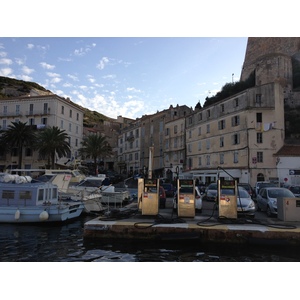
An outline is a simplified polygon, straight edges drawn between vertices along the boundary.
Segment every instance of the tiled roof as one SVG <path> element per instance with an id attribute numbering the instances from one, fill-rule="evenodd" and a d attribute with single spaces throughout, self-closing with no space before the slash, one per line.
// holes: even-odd
<path id="1" fill-rule="evenodd" d="M 300 145 L 284 145 L 278 152 L 273 155 L 275 156 L 300 156 Z"/>

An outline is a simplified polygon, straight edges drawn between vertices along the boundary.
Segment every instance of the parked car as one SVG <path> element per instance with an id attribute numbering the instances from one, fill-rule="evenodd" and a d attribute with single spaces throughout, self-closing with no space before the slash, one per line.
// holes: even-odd
<path id="1" fill-rule="evenodd" d="M 296 197 L 300 197 L 300 186 L 298 185 L 293 185 L 288 188 L 295 196 Z"/>
<path id="2" fill-rule="evenodd" d="M 195 190 L 195 209 L 196 211 L 201 213 L 202 211 L 202 196 L 198 187 L 196 185 Z M 175 191 L 173 201 L 173 209 L 177 211 L 178 195 L 177 191 Z M 186 192 L 190 192 L 189 193 L 192 191 L 186 191 L 182 189 L 181 190 L 182 193 Z"/>
<path id="3" fill-rule="evenodd" d="M 294 198 L 295 196 L 289 189 L 281 187 L 264 187 L 260 189 L 259 193 L 256 198 L 257 202 L 257 210 L 265 211 L 269 217 L 274 216 L 272 215 L 277 215 L 277 198 L 282 197 L 289 197 Z"/>
<path id="4" fill-rule="evenodd" d="M 168 183 L 161 183 L 161 185 L 164 189 L 167 197 L 174 197 L 175 189 L 173 185 L 174 184 Z"/>
<path id="5" fill-rule="evenodd" d="M 255 217 L 256 208 L 255 203 L 252 198 L 250 194 L 248 192 L 244 187 L 239 186 L 238 188 L 237 207 L 237 211 L 238 215 L 245 215 L 251 217 Z"/>
<path id="6" fill-rule="evenodd" d="M 162 209 L 166 208 L 166 193 L 163 187 L 161 185 L 159 188 L 159 208 L 164 208 Z"/>
<path id="7" fill-rule="evenodd" d="M 217 197 L 217 191 L 218 187 L 217 183 L 210 183 L 207 187 L 203 196 L 203 200 L 210 201 L 216 201 Z"/>
<path id="8" fill-rule="evenodd" d="M 267 181 L 258 181 L 255 186 L 255 190 L 256 196 L 259 194 L 259 190 L 263 187 L 278 187 L 278 185 L 274 183 Z"/>
<path id="9" fill-rule="evenodd" d="M 238 186 L 245 188 L 253 200 L 254 197 L 255 199 L 256 194 L 255 196 L 255 192 L 254 190 L 249 183 L 238 183 Z"/>

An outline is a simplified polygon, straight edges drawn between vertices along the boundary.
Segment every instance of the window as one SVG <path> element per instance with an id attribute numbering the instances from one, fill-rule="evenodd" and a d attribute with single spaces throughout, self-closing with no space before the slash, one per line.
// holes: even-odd
<path id="1" fill-rule="evenodd" d="M 76 116 L 76 120 L 79 121 L 79 113 L 77 113 Z"/>
<path id="2" fill-rule="evenodd" d="M 62 106 L 61 109 L 61 114 L 64 114 L 64 106 Z"/>
<path id="3" fill-rule="evenodd" d="M 64 124 L 62 119 L 60 123 L 60 128 L 63 129 Z"/>
<path id="4" fill-rule="evenodd" d="M 263 133 L 259 132 L 257 134 L 257 143 L 263 143 L 263 139 L 262 134 Z"/>
<path id="5" fill-rule="evenodd" d="M 6 129 L 7 127 L 7 120 L 3 120 L 2 125 L 3 123 L 2 127 L 4 127 L 1 129 Z"/>
<path id="6" fill-rule="evenodd" d="M 175 138 L 174 141 L 174 148 L 177 148 L 177 138 Z"/>
<path id="7" fill-rule="evenodd" d="M 193 131 L 189 130 L 189 138 L 192 138 L 192 132 Z"/>
<path id="8" fill-rule="evenodd" d="M 192 158 L 189 158 L 188 161 L 188 165 L 189 169 L 191 169 L 193 164 L 192 163 Z"/>
<path id="9" fill-rule="evenodd" d="M 240 138 L 239 134 L 234 134 L 232 137 L 232 144 L 235 145 L 239 144 L 240 142 Z"/>
<path id="10" fill-rule="evenodd" d="M 225 129 L 225 120 L 220 120 L 218 123 L 218 129 L 220 130 Z"/>
<path id="11" fill-rule="evenodd" d="M 201 121 L 202 119 L 202 112 L 198 114 L 198 121 Z"/>
<path id="12" fill-rule="evenodd" d="M 47 114 L 48 112 L 48 103 L 44 103 L 44 114 Z"/>
<path id="13" fill-rule="evenodd" d="M 198 127 L 198 134 L 200 137 L 201 133 L 201 127 Z"/>
<path id="14" fill-rule="evenodd" d="M 43 125 L 47 125 L 47 118 L 43 118 L 42 117 L 41 122 Z"/>
<path id="15" fill-rule="evenodd" d="M 69 132 L 73 131 L 72 130 L 72 125 L 73 124 L 69 123 Z"/>
<path id="16" fill-rule="evenodd" d="M 34 125 L 35 121 L 34 123 L 34 118 L 29 118 L 29 125 Z"/>
<path id="17" fill-rule="evenodd" d="M 224 147 L 224 137 L 222 137 L 224 136 L 220 137 L 220 147 Z"/>
<path id="18" fill-rule="evenodd" d="M 189 142 L 188 147 L 188 152 L 192 152 L 192 146 Z"/>
<path id="19" fill-rule="evenodd" d="M 207 155 L 206 158 L 206 165 L 209 166 L 210 164 L 210 155 Z"/>
<path id="20" fill-rule="evenodd" d="M 206 129 L 207 129 L 206 132 L 209 133 L 210 133 L 210 124 L 207 124 Z"/>
<path id="21" fill-rule="evenodd" d="M 201 157 L 198 157 L 198 166 L 201 166 L 202 165 L 202 161 Z"/>
<path id="22" fill-rule="evenodd" d="M 224 104 L 221 104 L 221 112 L 224 112 L 225 110 Z"/>
<path id="23" fill-rule="evenodd" d="M 238 115 L 233 117 L 232 118 L 232 124 L 233 128 L 234 126 L 238 126 L 240 123 L 240 116 Z"/>
<path id="24" fill-rule="evenodd" d="M 258 123 L 262 123 L 262 113 L 256 113 L 256 122 Z"/>
<path id="25" fill-rule="evenodd" d="M 166 140 L 165 143 L 165 148 L 168 149 L 169 149 L 169 140 Z"/>
<path id="26" fill-rule="evenodd" d="M 31 104 L 29 106 L 29 114 L 32 115 L 33 115 L 33 112 L 34 106 L 35 105 Z"/>
<path id="27" fill-rule="evenodd" d="M 3 108 L 3 114 L 6 115 L 7 115 L 8 109 L 7 105 L 6 107 L 5 105 Z"/>
<path id="28" fill-rule="evenodd" d="M 194 118 L 190 117 L 188 119 L 188 123 L 190 126 L 193 122 L 193 119 Z"/>
<path id="29" fill-rule="evenodd" d="M 25 156 L 27 157 L 31 157 L 33 152 L 31 148 L 25 148 Z"/>
<path id="30" fill-rule="evenodd" d="M 20 113 L 20 105 L 16 105 L 16 115 L 19 115 Z"/>
<path id="31" fill-rule="evenodd" d="M 234 100 L 234 106 L 237 107 L 239 106 L 239 99 L 237 98 L 235 99 Z"/>
<path id="32" fill-rule="evenodd" d="M 201 141 L 198 141 L 198 151 L 201 151 Z"/>
<path id="33" fill-rule="evenodd" d="M 263 163 L 263 152 L 257 152 L 257 163 Z"/>
<path id="34" fill-rule="evenodd" d="M 177 132 L 177 125 L 175 125 L 174 128 L 174 134 L 178 133 Z"/>
<path id="35" fill-rule="evenodd" d="M 70 110 L 69 115 L 70 118 L 72 118 L 72 110 Z"/>
<path id="36" fill-rule="evenodd" d="M 206 148 L 207 150 L 210 149 L 210 140 L 208 140 L 210 139 L 206 140 Z"/>
<path id="37" fill-rule="evenodd" d="M 233 155 L 234 155 L 233 161 L 234 163 L 238 163 L 238 151 L 234 151 Z"/>
<path id="38" fill-rule="evenodd" d="M 210 110 L 207 110 L 207 118 L 210 118 L 211 115 Z"/>
<path id="39" fill-rule="evenodd" d="M 220 161 L 220 164 L 224 164 L 224 153 L 220 153 L 219 157 Z"/>
<path id="40" fill-rule="evenodd" d="M 256 94 L 256 96 L 255 103 L 259 105 L 263 104 L 262 103 L 262 95 L 260 94 Z"/>
<path id="41" fill-rule="evenodd" d="M 169 128 L 166 128 L 165 135 L 168 136 L 169 134 Z"/>

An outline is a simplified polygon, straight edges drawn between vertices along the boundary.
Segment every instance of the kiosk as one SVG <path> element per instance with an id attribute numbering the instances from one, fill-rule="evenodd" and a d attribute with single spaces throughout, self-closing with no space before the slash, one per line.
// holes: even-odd
<path id="1" fill-rule="evenodd" d="M 237 181 L 235 180 L 220 180 L 219 178 L 218 183 L 218 199 L 219 213 L 219 217 L 232 219 L 236 219 L 237 217 L 237 196 L 238 192 L 237 185 Z"/>
<path id="2" fill-rule="evenodd" d="M 194 180 L 190 179 L 178 179 L 177 182 L 177 211 L 178 217 L 195 217 L 195 184 Z"/>
<path id="3" fill-rule="evenodd" d="M 143 189 L 141 205 L 142 215 L 157 215 L 159 210 L 159 180 L 157 179 L 144 179 L 144 185 Z"/>

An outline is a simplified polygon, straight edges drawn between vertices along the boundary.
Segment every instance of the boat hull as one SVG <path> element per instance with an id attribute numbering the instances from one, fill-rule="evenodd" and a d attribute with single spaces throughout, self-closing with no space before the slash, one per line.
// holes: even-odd
<path id="1" fill-rule="evenodd" d="M 47 206 L 25 207 L 0 207 L 0 223 L 41 223 L 58 222 L 62 222 L 76 218 L 80 216 L 85 206 L 81 203 L 76 204 L 62 204 Z"/>

